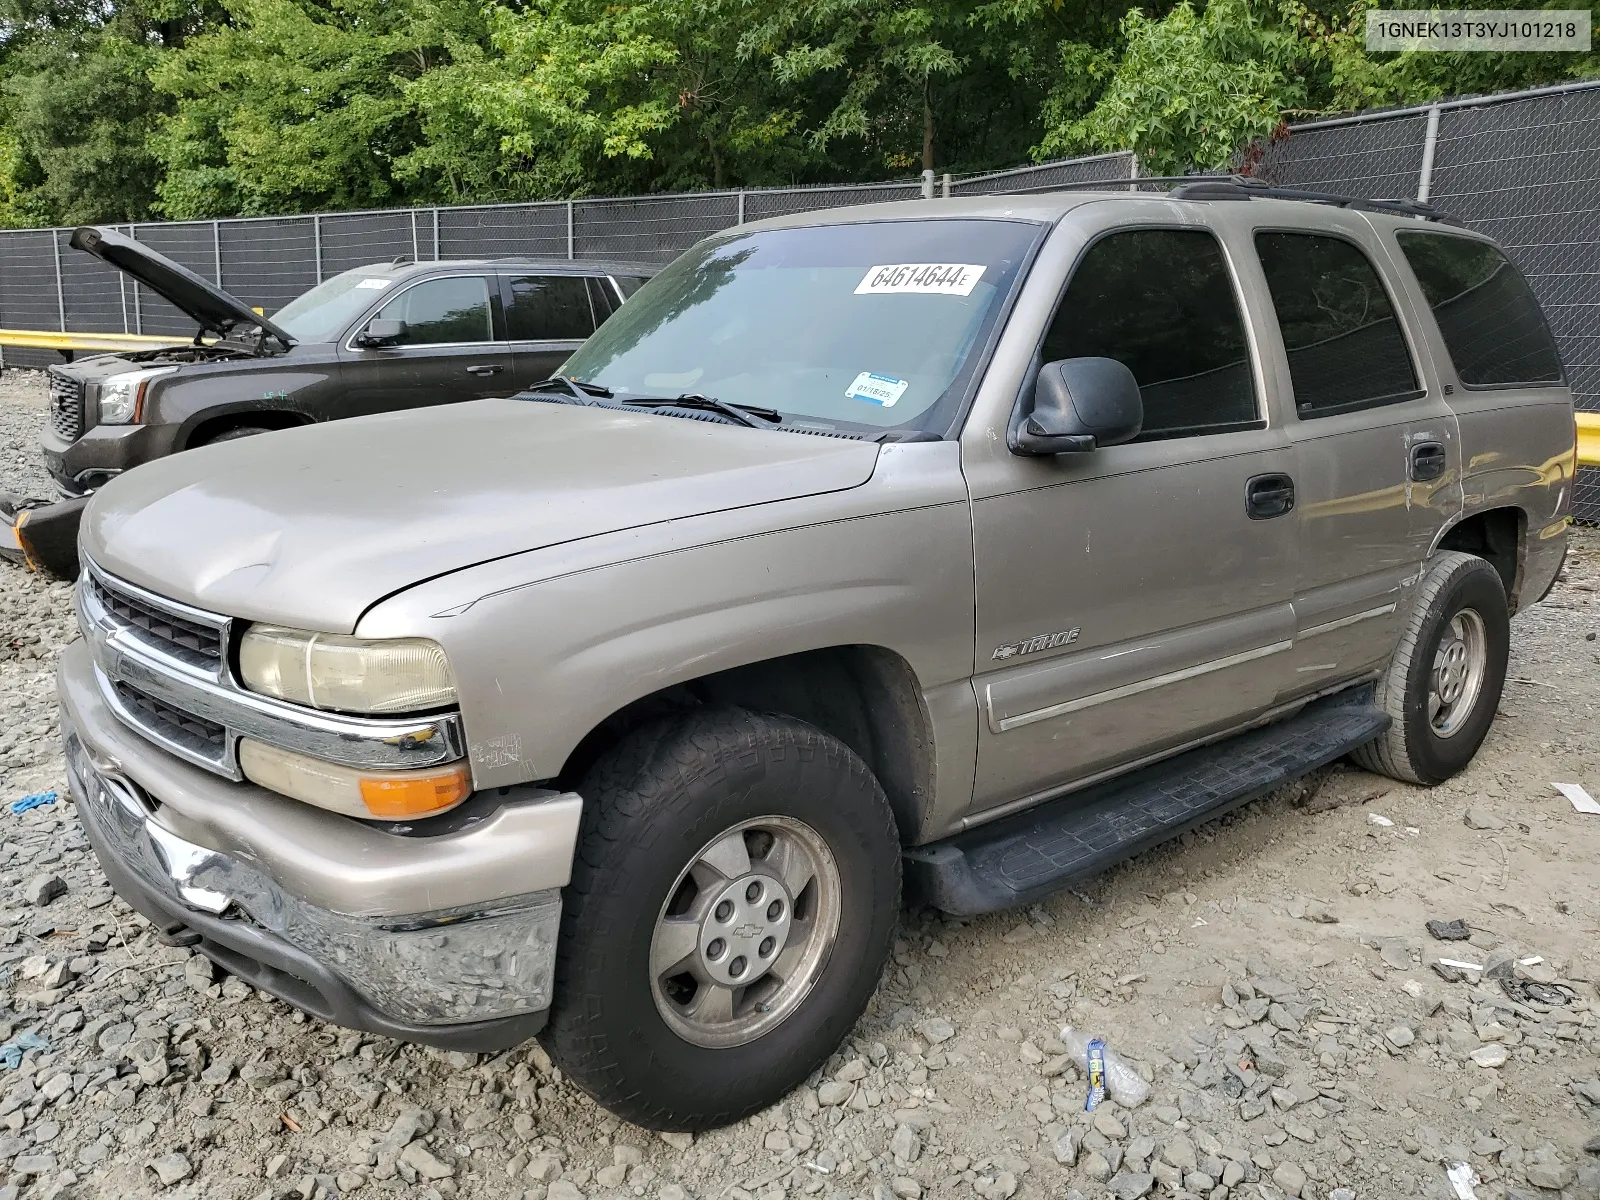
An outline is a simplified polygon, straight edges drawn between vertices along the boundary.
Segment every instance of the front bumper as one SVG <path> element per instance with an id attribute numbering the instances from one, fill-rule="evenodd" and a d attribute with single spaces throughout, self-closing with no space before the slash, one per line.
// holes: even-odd
<path id="1" fill-rule="evenodd" d="M 175 451 L 180 426 L 164 424 L 130 424 L 122 425 L 91 426 L 75 440 L 67 441 L 47 426 L 41 437 L 42 455 L 46 468 L 61 491 L 69 497 L 82 495 L 100 486 L 110 478 L 143 463 L 167 456 Z"/>
<path id="2" fill-rule="evenodd" d="M 77 642 L 62 655 L 59 683 L 69 782 L 86 835 L 114 889 L 171 940 L 190 945 L 257 987 L 325 1020 L 405 1040 L 460 1050 L 495 1051 L 520 1043 L 542 1028 L 549 1001 L 560 912 L 559 888 L 568 881 L 581 803 L 577 795 L 513 788 L 493 810 L 459 819 L 436 833 L 396 834 L 291 801 L 250 785 L 225 782 L 156 748 L 122 726 L 102 701 L 85 645 Z"/>

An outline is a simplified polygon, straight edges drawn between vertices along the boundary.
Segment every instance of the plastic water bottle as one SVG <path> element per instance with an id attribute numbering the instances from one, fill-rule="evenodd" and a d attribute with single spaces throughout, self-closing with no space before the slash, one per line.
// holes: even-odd
<path id="1" fill-rule="evenodd" d="M 1132 1109 L 1144 1103 L 1151 1095 L 1151 1087 L 1135 1069 L 1107 1046 L 1102 1043 L 1098 1050 L 1103 1061 L 1105 1085 L 1111 1099 L 1121 1106 Z M 1089 1034 L 1065 1025 L 1061 1031 L 1060 1040 L 1088 1076 L 1090 1041 L 1099 1041 Z"/>

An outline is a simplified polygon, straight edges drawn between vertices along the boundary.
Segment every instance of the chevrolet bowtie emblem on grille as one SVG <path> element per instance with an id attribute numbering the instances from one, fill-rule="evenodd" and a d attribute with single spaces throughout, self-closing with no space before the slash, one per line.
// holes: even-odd
<path id="1" fill-rule="evenodd" d="M 1039 635 L 1026 640 L 1002 645 L 995 649 L 992 656 L 993 660 L 1001 661 L 1070 644 L 1078 639 L 1080 632 L 1079 627 L 1046 635 Z"/>

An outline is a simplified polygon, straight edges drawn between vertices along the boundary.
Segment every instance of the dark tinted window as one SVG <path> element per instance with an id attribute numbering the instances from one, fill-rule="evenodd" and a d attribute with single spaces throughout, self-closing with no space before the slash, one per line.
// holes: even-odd
<path id="1" fill-rule="evenodd" d="M 594 331 L 595 321 L 590 302 L 586 278 L 580 276 L 520 276 L 507 279 L 511 300 L 506 314 L 510 340 L 582 340 Z"/>
<path id="2" fill-rule="evenodd" d="M 488 285 L 486 278 L 462 276 L 429 280 L 409 288 L 387 304 L 376 314 L 376 318 L 406 321 L 408 329 L 400 344 L 410 345 L 485 342 L 493 341 Z"/>
<path id="3" fill-rule="evenodd" d="M 1295 233 L 1257 233 L 1256 246 L 1267 279 L 1286 348 L 1297 412 L 1301 418 L 1311 418 L 1414 398 L 1419 392 L 1413 364 L 1387 293 L 1370 259 L 1355 245 L 1336 237 Z"/>
<path id="4" fill-rule="evenodd" d="M 613 277 L 621 292 L 624 299 L 630 297 L 647 281 L 647 277 L 641 276 L 618 275 Z"/>
<path id="5" fill-rule="evenodd" d="M 1044 341 L 1043 362 L 1091 356 L 1114 358 L 1129 367 L 1140 385 L 1145 411 L 1142 440 L 1260 427 L 1243 322 L 1219 244 L 1208 232 L 1182 230 L 1139 230 L 1112 234 L 1093 244 L 1076 270 Z"/>
<path id="6" fill-rule="evenodd" d="M 1496 247 L 1470 239 L 1440 234 L 1401 233 L 1398 240 L 1431 307 L 1462 384 L 1469 386 L 1490 387 L 1559 382 L 1563 372 L 1556 346 L 1528 283 Z"/>

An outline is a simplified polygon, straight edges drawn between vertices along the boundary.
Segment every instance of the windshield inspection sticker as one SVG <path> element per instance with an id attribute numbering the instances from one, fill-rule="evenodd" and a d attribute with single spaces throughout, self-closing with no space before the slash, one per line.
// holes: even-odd
<path id="1" fill-rule="evenodd" d="M 909 386 L 909 381 L 869 372 L 863 372 L 857 375 L 845 392 L 848 397 L 868 402 L 886 408 L 893 407 Z"/>
<path id="2" fill-rule="evenodd" d="M 933 294 L 969 297 L 985 270 L 983 265 L 969 264 L 924 263 L 871 266 L 853 294 Z"/>
<path id="3" fill-rule="evenodd" d="M 379 278 L 366 278 L 358 282 L 357 288 L 364 289 L 380 290 L 389 286 L 390 280 Z"/>

